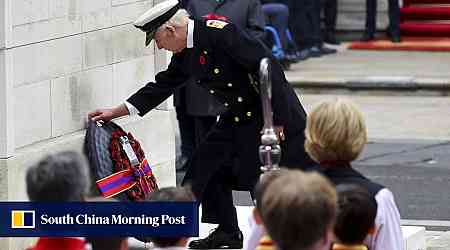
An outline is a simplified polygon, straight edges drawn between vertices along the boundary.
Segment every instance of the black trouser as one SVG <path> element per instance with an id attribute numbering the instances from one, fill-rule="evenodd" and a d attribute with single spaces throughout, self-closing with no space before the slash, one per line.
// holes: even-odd
<path id="1" fill-rule="evenodd" d="M 337 0 L 323 0 L 322 5 L 323 3 L 324 18 L 325 30 L 331 32 L 335 31 L 337 15 Z"/>
<path id="2" fill-rule="evenodd" d="M 259 157 L 258 150 L 262 120 L 260 116 L 260 111 L 253 110 L 252 112 L 254 119 L 248 123 L 242 124 L 235 124 L 234 117 L 230 114 L 222 115 L 220 121 L 213 126 L 206 136 L 205 140 L 198 146 L 192 158 L 186 163 L 188 171 L 182 184 L 191 183 L 193 191 L 197 198 L 202 204 L 202 222 L 218 224 L 220 228 L 226 231 L 233 231 L 238 229 L 238 225 L 236 211 L 233 204 L 232 193 L 232 189 L 252 191 L 260 173 L 259 168 Z"/>
<path id="3" fill-rule="evenodd" d="M 201 221 L 209 223 L 219 224 L 220 229 L 229 232 L 239 230 L 236 211 L 233 203 L 232 188 L 231 190 L 232 183 L 229 182 L 231 174 L 232 162 L 231 160 L 225 162 L 221 168 L 213 175 L 203 194 L 202 211 L 203 216 Z M 199 146 L 206 138 L 208 133 L 216 123 L 217 119 L 215 116 L 191 116 L 194 118 L 196 146 Z"/>
<path id="4" fill-rule="evenodd" d="M 289 16 L 292 18 L 289 18 L 289 28 L 293 34 L 295 42 L 300 49 L 309 48 L 315 45 L 322 45 L 322 40 L 320 32 L 320 7 L 321 5 L 320 0 L 289 0 Z"/>
<path id="5" fill-rule="evenodd" d="M 202 209 L 202 222 L 218 224 L 220 229 L 229 232 L 233 232 L 239 230 L 236 209 L 233 203 L 232 189 L 227 177 L 230 173 L 226 173 L 226 168 L 222 168 L 212 177 L 203 194 Z"/>
<path id="6" fill-rule="evenodd" d="M 389 16 L 390 23 L 389 24 L 389 30 L 391 34 L 396 36 L 400 35 L 400 30 L 399 26 L 400 18 L 400 11 L 399 4 L 398 0 L 388 0 Z M 376 32 L 376 22 L 377 4 L 377 0 L 366 0 L 366 21 L 365 25 L 366 29 L 366 33 L 372 35 Z"/>
<path id="7" fill-rule="evenodd" d="M 175 107 L 176 111 L 176 115 L 178 122 L 180 135 L 181 145 L 181 152 L 183 157 L 190 158 L 193 154 L 195 147 L 196 140 L 195 139 L 195 122 L 194 117 L 187 114 L 184 106 L 179 105 Z"/>

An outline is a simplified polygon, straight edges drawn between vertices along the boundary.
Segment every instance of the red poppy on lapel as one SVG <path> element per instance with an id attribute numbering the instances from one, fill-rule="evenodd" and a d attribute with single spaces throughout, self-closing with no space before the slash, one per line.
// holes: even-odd
<path id="1" fill-rule="evenodd" d="M 200 64 L 204 65 L 206 62 L 206 60 L 204 56 L 202 55 L 200 55 L 199 62 Z"/>
<path id="2" fill-rule="evenodd" d="M 225 16 L 220 15 L 213 13 L 209 13 L 209 14 L 202 16 L 205 20 L 218 20 L 228 22 L 228 18 Z"/>

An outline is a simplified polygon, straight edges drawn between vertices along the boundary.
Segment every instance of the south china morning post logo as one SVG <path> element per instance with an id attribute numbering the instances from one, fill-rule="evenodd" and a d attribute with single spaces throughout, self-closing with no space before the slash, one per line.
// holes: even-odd
<path id="1" fill-rule="evenodd" d="M 14 229 L 34 229 L 35 227 L 35 211 L 33 210 L 12 210 L 11 213 L 11 228 Z"/>
<path id="2" fill-rule="evenodd" d="M 199 226 L 199 219 L 198 204 L 193 202 L 183 203 L 135 202 L 93 202 L 43 203 L 21 202 L 0 202 L 0 237 L 60 237 L 123 236 L 137 236 L 144 235 L 148 236 L 177 237 L 181 236 L 192 237 L 198 236 Z"/>
<path id="3" fill-rule="evenodd" d="M 40 224 L 43 225 L 146 225 L 154 227 L 159 227 L 162 225 L 185 225 L 189 219 L 184 216 L 171 216 L 167 214 L 163 214 L 158 216 L 149 216 L 142 214 L 139 216 L 125 216 L 121 214 L 113 214 L 109 216 L 100 216 L 93 214 L 79 214 L 77 215 L 67 214 L 63 216 L 50 216 L 47 214 L 42 214 L 40 218 Z"/>

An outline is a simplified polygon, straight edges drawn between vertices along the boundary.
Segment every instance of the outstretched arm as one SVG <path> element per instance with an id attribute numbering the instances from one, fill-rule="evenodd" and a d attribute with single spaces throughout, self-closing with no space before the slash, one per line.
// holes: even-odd
<path id="1" fill-rule="evenodd" d="M 138 113 L 141 117 L 158 105 L 170 96 L 176 88 L 187 82 L 188 76 L 181 71 L 180 68 L 186 53 L 179 54 L 181 55 L 174 55 L 170 64 L 167 70 L 157 74 L 155 78 L 156 82 L 151 82 L 147 84 L 127 99 L 126 103 L 121 104 L 113 108 L 99 109 L 89 113 L 87 117 L 91 120 L 96 121 L 102 120 L 105 121 L 135 113 Z"/>
<path id="2" fill-rule="evenodd" d="M 99 121 L 101 120 L 106 122 L 112 119 L 124 116 L 129 115 L 129 112 L 125 104 L 121 104 L 116 107 L 112 108 L 104 109 L 98 109 L 88 114 L 88 118 L 93 121 Z"/>

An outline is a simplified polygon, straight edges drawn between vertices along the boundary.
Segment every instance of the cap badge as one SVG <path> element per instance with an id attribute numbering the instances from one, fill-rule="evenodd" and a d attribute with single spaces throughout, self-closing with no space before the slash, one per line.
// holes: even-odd
<path id="1" fill-rule="evenodd" d="M 208 20 L 206 23 L 207 27 L 211 27 L 219 29 L 223 29 L 228 23 L 223 21 L 217 20 Z"/>

